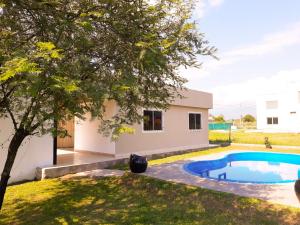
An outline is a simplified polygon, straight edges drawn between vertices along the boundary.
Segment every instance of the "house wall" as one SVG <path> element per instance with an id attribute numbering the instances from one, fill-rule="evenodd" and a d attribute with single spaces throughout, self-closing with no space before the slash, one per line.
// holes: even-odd
<path id="1" fill-rule="evenodd" d="M 75 135 L 74 142 L 74 148 L 76 152 L 76 150 L 93 152 L 100 153 L 111 154 L 115 155 L 115 143 L 111 141 L 111 137 L 106 137 L 102 134 L 98 132 L 101 124 L 101 121 L 97 119 L 92 120 L 90 115 L 87 113 L 85 121 L 75 117 L 75 126 L 74 131 Z M 111 117 L 116 113 L 117 107 L 114 102 L 109 102 L 105 104 L 106 108 L 105 117 L 107 118 Z"/>
<path id="2" fill-rule="evenodd" d="M 172 105 L 168 110 L 163 112 L 163 131 L 143 131 L 143 124 L 137 124 L 133 126 L 135 129 L 135 134 L 124 134 L 116 141 L 116 156 L 127 156 L 132 153 L 149 154 L 181 150 L 192 149 L 203 147 L 207 147 L 209 143 L 208 138 L 208 109 L 202 109 L 198 108 Z M 189 130 L 189 112 L 200 112 L 202 115 L 202 130 Z"/>
<path id="3" fill-rule="evenodd" d="M 191 89 L 187 90 L 183 90 L 179 92 L 183 97 L 184 98 L 177 98 L 170 104 L 175 105 L 189 107 L 193 107 L 200 108 L 209 109 L 213 108 L 213 95 L 210 93 L 194 90 L 189 90 Z"/>
<path id="4" fill-rule="evenodd" d="M 257 129 L 266 131 L 283 132 L 300 132 L 300 98 L 298 89 L 291 88 L 288 90 L 282 91 L 277 94 L 272 94 L 261 96 L 257 103 Z M 278 107 L 274 109 L 267 109 L 266 104 L 267 101 L 278 101 Z M 278 125 L 271 124 L 267 124 L 267 117 L 278 117 Z"/>
<path id="5" fill-rule="evenodd" d="M 14 165 L 12 169 L 11 177 L 9 183 L 26 180 L 33 180 L 35 177 L 35 172 L 37 167 L 40 167 L 52 165 L 53 161 L 53 138 L 49 135 L 45 135 L 41 137 L 29 137 L 24 140 L 20 148 L 15 161 Z M 5 162 L 7 154 L 7 150 L 9 142 L 13 129 L 12 122 L 8 119 L 0 119 L 0 171 L 2 172 Z"/>

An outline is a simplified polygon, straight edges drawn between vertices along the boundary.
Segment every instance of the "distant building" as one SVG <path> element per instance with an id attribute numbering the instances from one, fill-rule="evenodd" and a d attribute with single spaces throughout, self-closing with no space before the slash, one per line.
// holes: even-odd
<path id="1" fill-rule="evenodd" d="M 283 132 L 300 132 L 300 89 L 299 85 L 292 84 L 285 86 L 284 84 L 282 90 L 266 95 L 260 97 L 257 101 L 257 129 L 266 131 Z"/>

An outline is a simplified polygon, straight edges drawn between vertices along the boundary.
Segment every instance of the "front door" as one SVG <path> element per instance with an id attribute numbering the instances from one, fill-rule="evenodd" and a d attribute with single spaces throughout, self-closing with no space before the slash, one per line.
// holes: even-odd
<path id="1" fill-rule="evenodd" d="M 74 148 L 74 119 L 64 122 L 60 122 L 59 125 L 59 126 L 67 130 L 69 136 L 67 136 L 63 138 L 58 137 L 57 140 L 57 147 L 60 148 Z"/>

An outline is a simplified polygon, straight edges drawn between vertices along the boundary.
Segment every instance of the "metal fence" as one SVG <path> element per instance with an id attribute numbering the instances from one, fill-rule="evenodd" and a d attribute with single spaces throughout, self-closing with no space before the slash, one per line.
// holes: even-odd
<path id="1" fill-rule="evenodd" d="M 232 123 L 209 123 L 209 130 L 231 130 Z"/>

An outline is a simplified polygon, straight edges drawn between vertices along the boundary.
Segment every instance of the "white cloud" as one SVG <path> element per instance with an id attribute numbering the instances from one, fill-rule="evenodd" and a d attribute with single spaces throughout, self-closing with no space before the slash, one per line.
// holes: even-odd
<path id="1" fill-rule="evenodd" d="M 213 7 L 217 7 L 223 4 L 224 0 L 208 0 L 209 4 Z"/>
<path id="2" fill-rule="evenodd" d="M 194 16 L 198 19 L 203 18 L 206 13 L 206 12 L 212 8 L 215 8 L 221 6 L 223 4 L 224 0 L 198 0 L 196 3 L 195 7 Z"/>
<path id="3" fill-rule="evenodd" d="M 285 30 L 278 32 L 272 33 L 264 36 L 260 42 L 231 50 L 218 55 L 217 56 L 221 59 L 219 60 L 211 59 L 204 63 L 203 64 L 201 69 L 196 69 L 190 68 L 181 71 L 181 74 L 191 82 L 193 87 L 196 81 L 210 75 L 213 71 L 220 70 L 223 66 L 233 65 L 237 63 L 250 57 L 255 57 L 263 55 L 273 54 L 279 51 L 283 51 L 285 48 L 300 44 L 300 21 L 289 26 Z"/>
<path id="4" fill-rule="evenodd" d="M 208 76 L 207 71 L 202 68 L 203 67 L 197 68 L 191 67 L 186 69 L 182 67 L 183 68 L 180 68 L 178 73 L 189 81 L 190 84 L 197 84 L 199 80 L 201 80 L 203 78 Z"/>
<path id="5" fill-rule="evenodd" d="M 214 98 L 214 106 L 211 112 L 212 114 L 217 115 L 221 114 L 225 115 L 225 118 L 238 118 L 242 115 L 249 113 L 255 115 L 256 111 L 256 101 L 262 96 L 269 94 L 278 94 L 288 90 L 292 88 L 296 88 L 300 90 L 300 69 L 281 71 L 276 74 L 272 76 L 268 75 L 262 75 L 250 80 L 247 80 L 243 82 L 239 82 L 228 85 L 223 85 L 207 90 L 213 94 Z"/>
<path id="6" fill-rule="evenodd" d="M 270 76 L 259 76 L 253 79 L 228 85 L 219 86 L 214 88 L 210 90 L 214 96 L 214 103 L 216 107 L 221 107 L 233 105 L 238 105 L 242 103 L 248 103 L 255 104 L 257 98 L 263 95 L 273 93 L 278 93 L 279 91 L 283 91 L 293 86 L 300 88 L 300 69 L 293 70 L 279 71 L 276 75 Z"/>
<path id="7" fill-rule="evenodd" d="M 296 44 L 300 44 L 300 22 L 293 24 L 283 31 L 277 32 L 270 34 L 266 35 L 261 42 L 240 48 L 234 50 L 229 52 L 225 53 L 225 56 L 237 57 L 237 56 L 241 57 L 248 56 L 255 56 L 267 54 L 272 53 L 285 48 Z"/>
<path id="8" fill-rule="evenodd" d="M 200 0 L 198 1 L 197 1 L 194 12 L 194 14 L 197 19 L 201 18 L 205 15 L 206 7 L 207 6 L 205 2 L 206 1 Z"/>
<path id="9" fill-rule="evenodd" d="M 234 49 L 230 51 L 224 52 L 222 55 L 219 51 L 219 55 L 220 61 L 211 60 L 202 66 L 208 72 L 205 74 L 208 74 L 214 70 L 217 70 L 224 66 L 234 64 L 242 60 L 244 60 L 250 57 L 255 57 L 264 55 L 273 54 L 277 52 L 282 51 L 286 48 L 300 44 L 300 21 L 289 26 L 284 30 L 277 32 L 265 35 L 260 42 L 255 43 L 247 45 L 243 47 Z"/>

